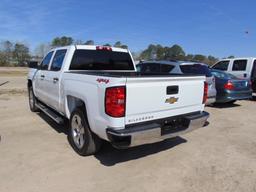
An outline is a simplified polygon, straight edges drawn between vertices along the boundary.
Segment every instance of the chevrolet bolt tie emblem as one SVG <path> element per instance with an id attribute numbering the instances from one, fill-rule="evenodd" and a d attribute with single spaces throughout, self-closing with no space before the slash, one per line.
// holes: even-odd
<path id="1" fill-rule="evenodd" d="M 172 104 L 177 102 L 178 100 L 178 98 L 172 97 L 171 97 L 167 99 L 166 98 L 165 103 L 167 103 Z"/>

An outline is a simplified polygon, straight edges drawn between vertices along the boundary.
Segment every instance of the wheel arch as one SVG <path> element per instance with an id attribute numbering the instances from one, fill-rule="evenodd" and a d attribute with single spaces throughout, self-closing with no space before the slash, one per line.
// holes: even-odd
<path id="1" fill-rule="evenodd" d="M 66 110 L 64 111 L 66 111 L 66 115 L 68 119 L 70 118 L 71 114 L 76 108 L 80 107 L 84 109 L 86 113 L 88 119 L 88 115 L 86 106 L 86 102 L 84 100 L 74 96 L 69 95 L 67 96 L 66 97 L 66 103 L 65 101 L 66 105 L 65 103 L 66 107 L 65 105 Z"/>

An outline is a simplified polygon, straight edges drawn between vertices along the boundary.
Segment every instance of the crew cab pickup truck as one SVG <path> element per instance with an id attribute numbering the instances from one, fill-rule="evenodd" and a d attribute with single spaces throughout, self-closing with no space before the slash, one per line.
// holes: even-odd
<path id="1" fill-rule="evenodd" d="M 32 112 L 41 111 L 45 113 L 55 121 L 60 124 L 69 122 L 69 127 L 68 140 L 75 151 L 80 155 L 90 155 L 96 153 L 100 148 L 102 140 L 110 141 L 116 148 L 126 148 L 139 145 L 151 143 L 174 137 L 201 127 L 205 125 L 209 115 L 204 109 L 204 104 L 207 98 L 207 86 L 204 76 L 196 75 L 172 74 L 173 75 L 149 74 L 145 74 L 137 72 L 131 54 L 128 50 L 113 47 L 78 45 L 71 45 L 71 46 L 56 48 L 49 52 L 38 67 L 35 63 L 30 63 L 30 69 L 28 77 L 29 105 Z"/>

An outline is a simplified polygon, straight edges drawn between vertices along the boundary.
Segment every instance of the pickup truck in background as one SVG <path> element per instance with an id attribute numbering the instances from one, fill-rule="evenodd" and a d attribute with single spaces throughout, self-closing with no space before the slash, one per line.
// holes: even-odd
<path id="1" fill-rule="evenodd" d="M 100 148 L 102 140 L 110 141 L 114 147 L 121 148 L 126 148 L 139 145 L 151 143 L 174 137 L 204 126 L 209 116 L 208 112 L 204 112 L 204 106 L 207 99 L 207 84 L 204 76 L 196 75 L 172 74 L 173 75 L 151 74 L 145 74 L 137 72 L 131 55 L 128 50 L 119 48 L 99 46 L 75 45 L 57 48 L 50 51 L 45 57 L 39 66 L 31 63 L 28 78 L 29 105 L 32 112 L 42 111 L 59 124 L 69 122 L 69 127 L 68 140 L 75 151 L 80 155 L 90 155 L 96 153 Z"/>
<path id="2" fill-rule="evenodd" d="M 225 59 L 221 60 L 212 66 L 212 69 L 219 70 L 229 73 L 241 79 L 247 79 L 251 80 L 252 85 L 253 95 L 256 96 L 256 58 L 254 57 L 248 57 L 243 58 L 239 58 Z"/>

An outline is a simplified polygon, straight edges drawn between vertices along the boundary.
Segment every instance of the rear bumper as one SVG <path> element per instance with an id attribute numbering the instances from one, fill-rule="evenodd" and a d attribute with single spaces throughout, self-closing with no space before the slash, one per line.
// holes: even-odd
<path id="1" fill-rule="evenodd" d="M 242 100 L 251 99 L 252 97 L 252 90 L 247 90 L 245 91 L 229 91 L 217 96 L 216 102 L 219 103 L 223 103 L 236 100 Z"/>
<path id="2" fill-rule="evenodd" d="M 112 128 L 108 128 L 107 131 L 108 138 L 112 144 L 114 146 L 118 148 L 124 148 L 136 146 L 146 144 L 152 143 L 164 140 L 168 138 L 172 138 L 189 132 L 199 128 L 205 126 L 207 120 L 210 114 L 206 112 L 199 112 L 196 113 L 175 117 L 154 121 L 149 123 L 141 124 L 130 126 L 124 129 L 116 130 Z"/>

